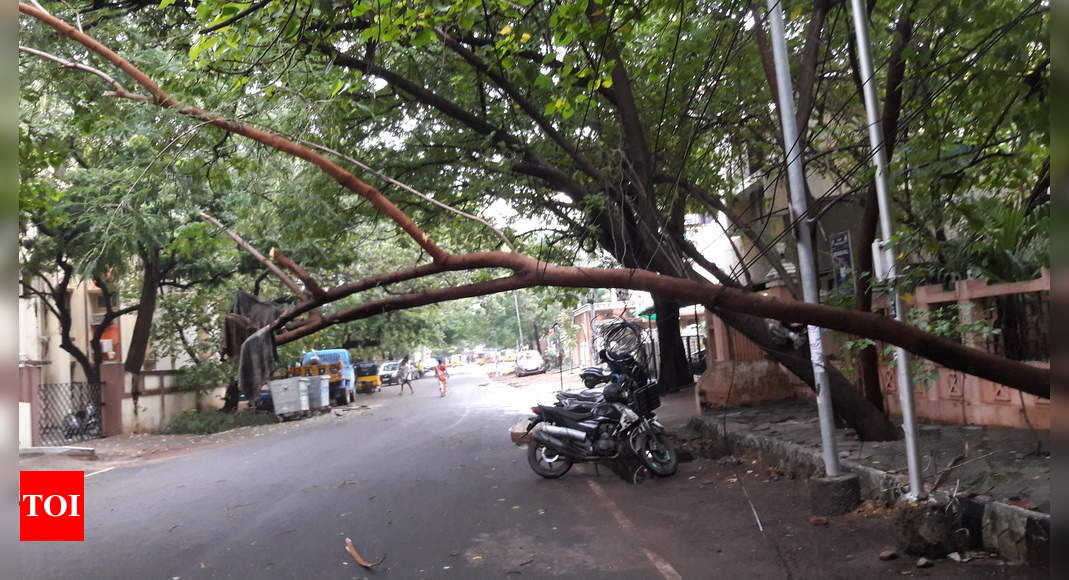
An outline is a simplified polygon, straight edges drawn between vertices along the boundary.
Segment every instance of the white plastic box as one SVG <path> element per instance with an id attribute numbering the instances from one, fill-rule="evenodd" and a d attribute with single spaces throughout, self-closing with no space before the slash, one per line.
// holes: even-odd
<path id="1" fill-rule="evenodd" d="M 303 413 L 309 411 L 309 377 L 291 377 L 285 379 L 271 380 L 269 385 L 276 415 L 284 418 Z"/>

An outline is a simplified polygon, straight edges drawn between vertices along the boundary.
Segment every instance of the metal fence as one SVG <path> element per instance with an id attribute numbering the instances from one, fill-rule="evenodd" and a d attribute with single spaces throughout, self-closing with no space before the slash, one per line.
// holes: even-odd
<path id="1" fill-rule="evenodd" d="M 102 437 L 101 420 L 101 401 L 102 383 L 95 383 L 73 382 L 74 383 L 41 384 L 39 388 L 39 398 L 41 406 L 39 424 L 41 444 L 47 446 L 62 445 Z"/>

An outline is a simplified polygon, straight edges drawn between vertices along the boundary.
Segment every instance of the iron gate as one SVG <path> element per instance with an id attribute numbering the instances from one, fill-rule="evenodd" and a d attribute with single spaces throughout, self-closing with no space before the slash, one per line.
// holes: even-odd
<path id="1" fill-rule="evenodd" d="M 41 409 L 39 421 L 40 439 L 42 445 L 50 446 L 61 445 L 101 437 L 101 401 L 102 383 L 95 383 L 73 382 L 74 383 L 40 384 L 39 389 Z"/>

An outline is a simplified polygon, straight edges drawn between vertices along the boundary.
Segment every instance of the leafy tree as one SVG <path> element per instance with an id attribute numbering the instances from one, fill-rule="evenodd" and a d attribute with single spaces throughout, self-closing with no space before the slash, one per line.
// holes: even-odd
<path id="1" fill-rule="evenodd" d="M 179 100 L 263 122 L 284 134 L 326 143 L 385 170 L 454 207 L 477 214 L 499 200 L 546 225 L 534 238 L 516 240 L 519 250 L 564 263 L 576 252 L 591 251 L 631 269 L 648 269 L 680 279 L 701 280 L 700 267 L 728 286 L 738 282 L 695 250 L 684 237 L 683 216 L 688 211 L 724 212 L 756 247 L 766 247 L 780 237 L 764 215 L 751 223 L 736 211 L 744 182 L 756 171 L 772 194 L 782 152 L 770 99 L 769 68 L 760 12 L 740 4 L 455 2 L 442 5 L 354 3 L 348 12 L 321 3 L 257 4 L 245 10 L 229 3 L 204 1 L 194 5 L 178 2 L 147 10 L 139 2 L 99 10 L 93 24 L 105 34 L 166 27 L 164 50 L 132 48 L 141 66 L 163 81 Z M 1018 191 L 1029 171 L 1043 160 L 1043 149 L 1032 147 L 1037 126 L 1023 121 L 1042 116 L 1043 98 L 1019 98 L 1020 110 L 993 117 L 983 107 L 998 98 L 998 78 L 1044 87 L 1043 49 L 1033 41 L 1045 34 L 1046 8 L 1043 3 L 991 2 L 965 16 L 959 3 L 917 1 L 873 15 L 878 60 L 886 64 L 885 129 L 907 162 L 897 194 L 901 209 L 929 192 L 918 169 L 949 157 L 937 135 L 951 135 L 969 146 L 976 161 L 961 167 L 955 193 L 974 187 Z M 835 189 L 811 192 L 824 203 L 866 197 L 840 194 L 866 190 L 864 131 L 845 3 L 789 2 L 798 74 L 798 101 L 810 170 L 838 178 Z M 312 208 L 317 218 L 287 238 L 313 252 L 316 244 L 364 240 L 377 208 L 320 174 L 283 160 L 266 169 L 283 173 L 287 192 L 269 198 L 282 207 Z M 459 253 L 499 242 L 477 222 L 458 220 L 425 199 L 390 190 L 400 206 L 435 238 Z M 773 347 L 764 320 L 714 305 L 712 309 L 801 377 L 810 372 L 806 353 Z M 235 204 L 224 217 L 253 230 L 295 221 L 292 216 L 271 218 L 269 204 Z M 831 373 L 840 413 L 856 418 L 866 413 L 841 374 Z M 351 257 L 350 266 L 324 267 L 317 275 L 369 274 L 367 261 Z M 655 295 L 659 324 L 671 320 L 672 300 Z M 1010 159 L 1019 170 L 992 172 L 973 180 L 997 161 Z M 167 60 L 167 51 L 178 49 L 190 59 Z M 929 206 L 945 208 L 949 202 L 932 195 Z M 996 54 L 1022 55 L 1009 66 Z M 679 338 L 667 322 L 659 336 Z M 992 144 L 1009 149 L 989 156 Z M 239 153 L 252 163 L 252 149 Z"/>

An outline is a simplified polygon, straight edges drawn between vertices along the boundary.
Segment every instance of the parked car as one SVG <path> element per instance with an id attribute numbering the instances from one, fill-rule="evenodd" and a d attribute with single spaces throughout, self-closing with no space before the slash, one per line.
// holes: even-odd
<path id="1" fill-rule="evenodd" d="M 379 369 L 379 376 L 382 384 L 385 385 L 397 384 L 400 380 L 400 372 L 401 370 L 399 361 L 389 361 L 382 364 Z"/>
<path id="2" fill-rule="evenodd" d="M 545 362 L 541 354 L 535 350 L 522 351 L 517 357 L 515 364 L 515 372 L 516 376 L 522 376 L 540 373 L 545 370 Z"/>

